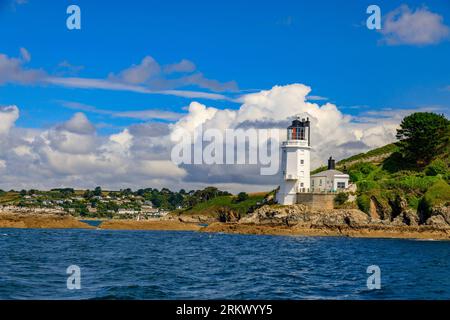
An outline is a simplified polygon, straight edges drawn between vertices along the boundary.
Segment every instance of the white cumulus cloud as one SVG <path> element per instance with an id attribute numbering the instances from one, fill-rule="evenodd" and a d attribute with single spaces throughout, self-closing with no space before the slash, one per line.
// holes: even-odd
<path id="1" fill-rule="evenodd" d="M 417 45 L 421 46 L 425 45 L 436 44 L 449 38 L 450 32 L 450 28 L 444 24 L 443 17 L 436 13 L 431 12 L 425 7 L 418 8 L 414 10 L 410 9 L 407 5 L 403 5 L 398 8 L 386 14 L 380 32 L 384 35 L 383 41 L 389 45 Z"/>

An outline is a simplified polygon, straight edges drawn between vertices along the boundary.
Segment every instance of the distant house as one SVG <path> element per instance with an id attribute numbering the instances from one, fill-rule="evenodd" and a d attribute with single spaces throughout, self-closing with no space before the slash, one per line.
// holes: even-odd
<path id="1" fill-rule="evenodd" d="M 88 209 L 89 213 L 97 213 L 97 208 L 89 206 L 88 205 Z"/>
<path id="2" fill-rule="evenodd" d="M 139 211 L 138 211 L 131 209 L 120 208 L 118 211 L 118 214 L 121 215 L 134 215 L 139 214 Z"/>
<path id="3" fill-rule="evenodd" d="M 334 192 L 347 189 L 349 184 L 349 175 L 335 169 L 335 160 L 330 157 L 328 161 L 328 170 L 320 172 L 311 176 L 311 192 Z"/>

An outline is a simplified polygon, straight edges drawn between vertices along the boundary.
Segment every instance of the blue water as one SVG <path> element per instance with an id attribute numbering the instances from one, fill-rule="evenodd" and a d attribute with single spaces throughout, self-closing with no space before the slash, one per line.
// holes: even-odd
<path id="1" fill-rule="evenodd" d="M 88 224 L 90 226 L 94 227 L 98 227 L 104 222 L 101 220 L 78 220 L 81 222 Z"/>
<path id="2" fill-rule="evenodd" d="M 209 234 L 190 232 L 146 231 L 66 230 L 0 229 L 0 299 L 246 299 L 450 299 L 450 242 L 376 239 L 363 239 L 328 237 L 291 237 Z M 366 285 L 367 277 L 366 269 L 370 265 L 378 265 L 381 269 L 381 290 L 369 290 Z M 68 290 L 66 268 L 71 265 L 78 265 L 81 270 L 81 290 Z"/>

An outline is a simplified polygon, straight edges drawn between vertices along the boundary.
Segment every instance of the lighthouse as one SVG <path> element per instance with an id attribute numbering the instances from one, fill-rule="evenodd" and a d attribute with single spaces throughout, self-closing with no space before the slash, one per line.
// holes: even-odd
<path id="1" fill-rule="evenodd" d="M 287 129 L 287 140 L 282 143 L 281 148 L 280 188 L 276 195 L 276 199 L 279 204 L 288 205 L 297 203 L 297 193 L 303 193 L 310 192 L 310 152 L 311 148 L 310 137 L 310 123 L 309 118 L 301 119 L 298 116 Z"/>

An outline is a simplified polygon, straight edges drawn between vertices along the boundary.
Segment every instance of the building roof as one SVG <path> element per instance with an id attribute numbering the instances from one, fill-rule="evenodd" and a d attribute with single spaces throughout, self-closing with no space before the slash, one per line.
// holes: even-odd
<path id="1" fill-rule="evenodd" d="M 344 176 L 349 177 L 349 175 L 337 170 L 331 169 L 333 170 L 328 170 L 317 173 L 313 175 L 311 175 L 311 178 L 318 177 L 325 177 L 328 179 L 332 178 L 335 176 Z"/>

